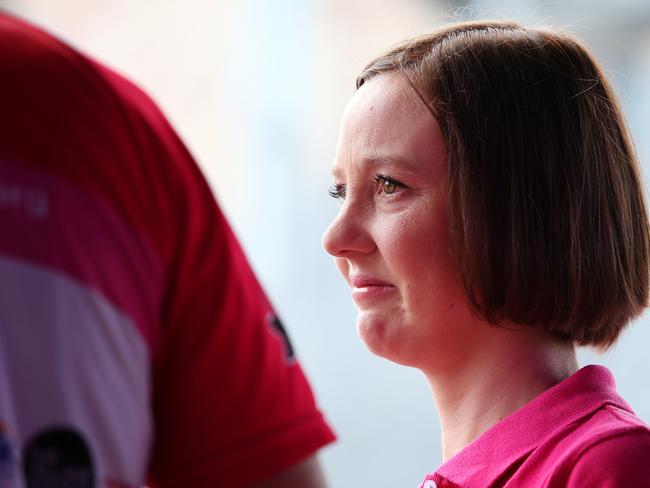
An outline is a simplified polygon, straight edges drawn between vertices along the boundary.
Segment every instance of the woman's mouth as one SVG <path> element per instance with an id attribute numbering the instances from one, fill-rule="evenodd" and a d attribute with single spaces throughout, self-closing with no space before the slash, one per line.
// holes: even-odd
<path id="1" fill-rule="evenodd" d="M 351 275 L 349 279 L 352 291 L 352 299 L 358 304 L 368 303 L 386 298 L 387 295 L 397 290 L 395 286 L 390 283 L 378 278 L 368 275 L 363 275 L 357 274 L 355 275 Z"/>

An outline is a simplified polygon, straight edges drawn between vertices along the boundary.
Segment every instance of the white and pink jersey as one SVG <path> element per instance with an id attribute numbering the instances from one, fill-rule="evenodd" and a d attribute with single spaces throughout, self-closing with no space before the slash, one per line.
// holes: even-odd
<path id="1" fill-rule="evenodd" d="M 283 330 L 192 157 L 154 104 L 128 81 L 43 32 L 12 17 L 0 13 L 0 281 L 0 486 L 133 487 L 147 483 L 160 487 L 245 487 L 293 464 L 333 439 Z"/>

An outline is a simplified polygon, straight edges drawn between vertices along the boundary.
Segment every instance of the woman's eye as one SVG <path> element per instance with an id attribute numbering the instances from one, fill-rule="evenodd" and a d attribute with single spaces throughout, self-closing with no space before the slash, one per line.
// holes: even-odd
<path id="1" fill-rule="evenodd" d="M 383 192 L 386 194 L 392 194 L 396 191 L 397 187 L 397 185 L 393 182 L 392 181 L 384 180 L 383 183 Z"/>
<path id="2" fill-rule="evenodd" d="M 374 176 L 378 186 L 378 191 L 385 195 L 391 195 L 397 192 L 398 189 L 406 187 L 405 185 L 398 181 L 385 175 L 378 174 Z"/>

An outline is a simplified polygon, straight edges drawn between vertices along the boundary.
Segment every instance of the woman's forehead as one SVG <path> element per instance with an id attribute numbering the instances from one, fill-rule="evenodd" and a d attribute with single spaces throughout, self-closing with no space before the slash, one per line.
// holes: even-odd
<path id="1" fill-rule="evenodd" d="M 389 111 L 391 115 L 402 114 L 406 116 L 412 116 L 429 112 L 405 76 L 397 71 L 379 75 L 365 82 L 355 93 L 347 105 L 344 115 L 344 119 L 358 115 L 380 117 Z"/>
<path id="2" fill-rule="evenodd" d="M 340 166 L 352 161 L 395 161 L 399 160 L 418 163 L 440 157 L 445 146 L 438 123 L 418 96 L 403 75 L 394 73 L 380 75 L 368 81 L 355 93 L 347 107 L 342 121 L 336 160 L 333 169 L 333 173 L 341 172 Z"/>

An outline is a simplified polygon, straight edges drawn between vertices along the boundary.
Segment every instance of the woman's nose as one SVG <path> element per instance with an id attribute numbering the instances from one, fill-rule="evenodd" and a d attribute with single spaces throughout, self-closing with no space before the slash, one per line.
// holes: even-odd
<path id="1" fill-rule="evenodd" d="M 356 254 L 367 254 L 371 252 L 375 249 L 375 243 L 368 228 L 369 220 L 367 216 L 357 208 L 355 208 L 344 203 L 339 214 L 324 233 L 322 243 L 325 250 L 334 257 L 350 257 Z"/>

